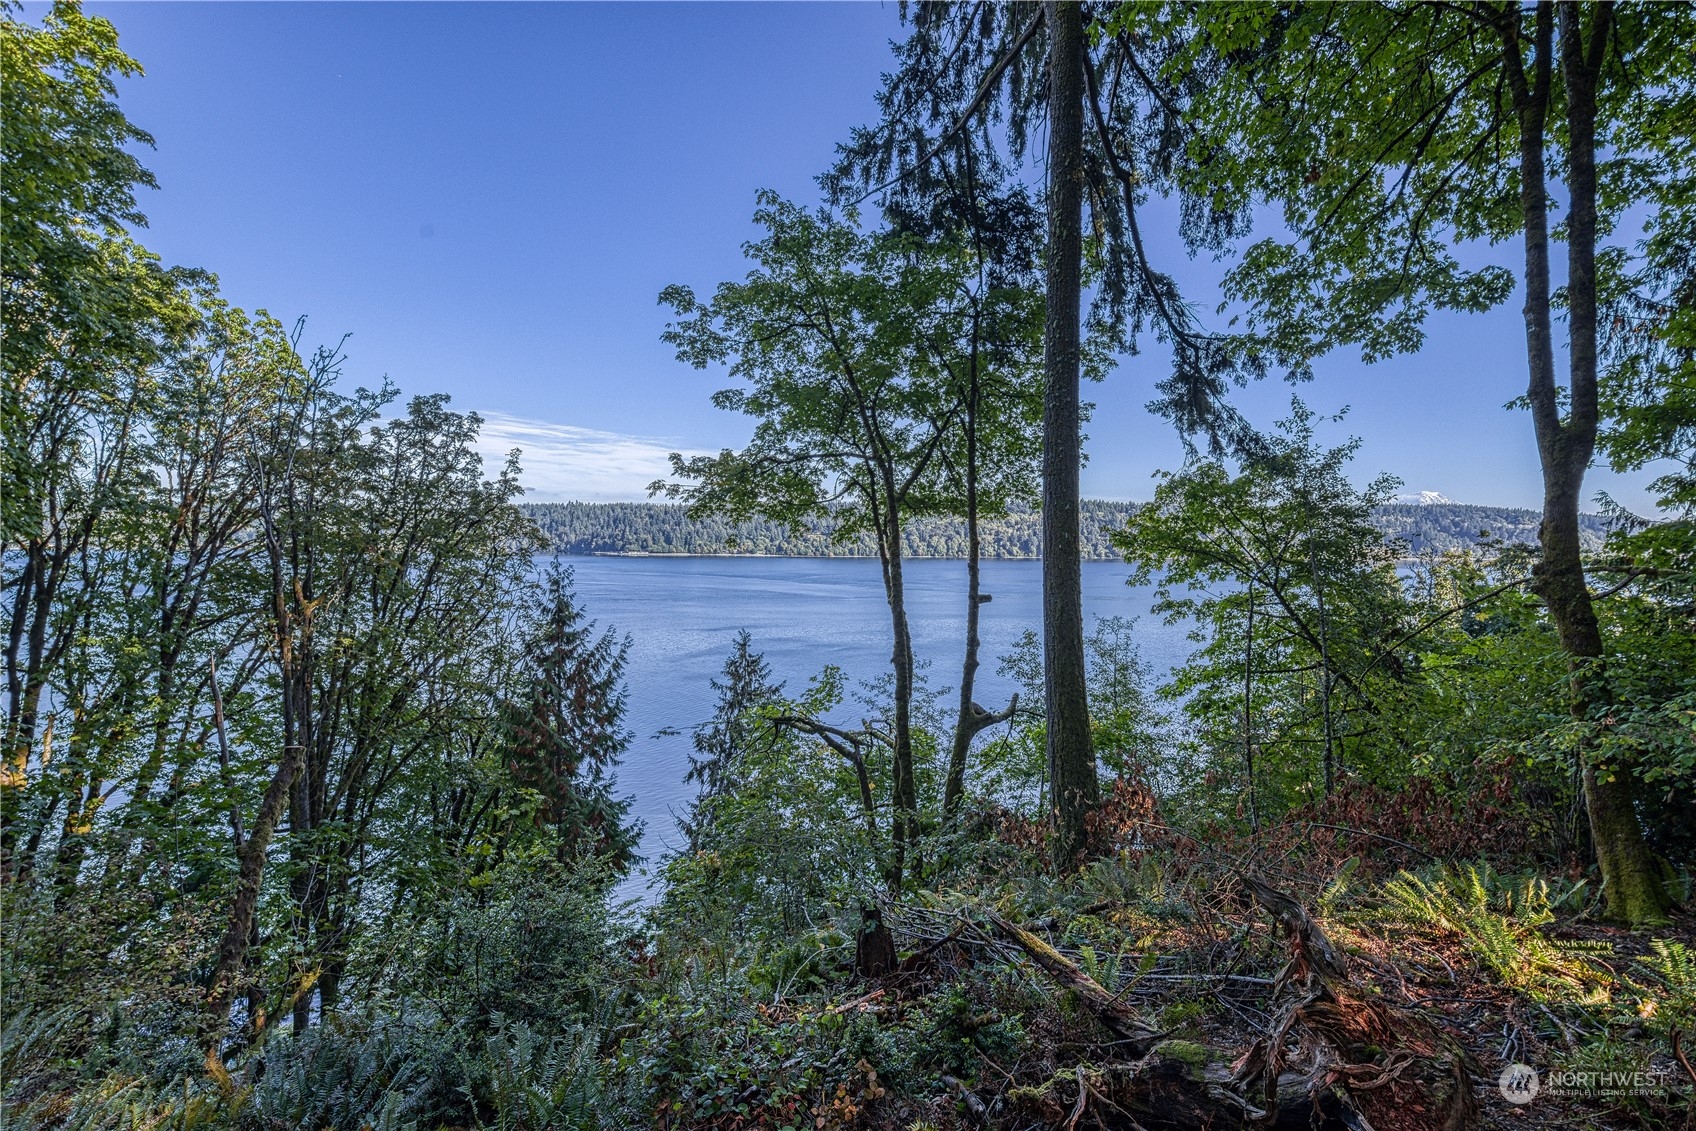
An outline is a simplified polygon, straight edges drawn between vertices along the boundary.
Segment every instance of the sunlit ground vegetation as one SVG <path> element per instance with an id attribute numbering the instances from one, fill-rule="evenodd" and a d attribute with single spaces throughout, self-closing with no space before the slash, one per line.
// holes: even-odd
<path id="1" fill-rule="evenodd" d="M 1692 1127 L 1696 1014 L 1696 590 L 1691 15 L 1648 5 L 958 5 L 917 7 L 880 101 L 888 120 L 853 137 L 824 181 L 834 212 L 762 196 L 748 276 L 704 296 L 667 288 L 680 360 L 731 370 L 718 405 L 754 419 L 746 450 L 683 461 L 656 487 L 707 521 L 837 535 L 880 558 L 896 648 L 887 674 L 821 669 L 803 686 L 778 686 L 746 633 L 734 642 L 687 774 L 700 788 L 646 903 L 614 900 L 639 842 L 615 774 L 626 747 L 622 639 L 597 629 L 518 501 L 520 468 L 485 469 L 473 447 L 479 422 L 437 397 L 345 388 L 336 346 L 220 299 L 211 275 L 163 265 L 136 240 L 143 134 L 114 103 L 113 77 L 133 70 L 110 24 L 69 5 L 3 19 L 6 723 L 0 764 L 3 1108 L 7 1125 L 68 1129 L 845 1128 Z M 1374 522 L 1398 484 L 1360 478 L 1305 403 L 1262 432 L 1229 408 L 1231 382 L 1302 367 L 1336 345 L 1378 356 L 1418 347 L 1424 311 L 1501 303 L 1513 274 L 1463 267 L 1443 240 L 1487 238 L 1525 252 L 1533 416 L 1548 490 L 1539 546 L 1501 537 L 1413 551 Z M 1134 623 L 1050 620 L 1006 656 L 979 656 L 977 569 L 990 523 L 1038 513 L 1056 610 L 1078 527 L 1101 516 L 1064 492 L 1078 376 L 1103 376 L 1139 334 L 1174 353 L 1158 407 L 1198 445 L 1144 506 L 1119 514 L 1109 544 L 1195 646 L 1165 683 L 1139 657 Z M 940 522 L 968 564 L 956 677 L 918 671 L 906 630 L 901 561 Z M 1209 334 L 1135 235 L 1150 191 L 1181 200 L 1187 240 L 1224 256 L 1243 324 Z M 1655 468 L 1659 513 L 1583 533 L 1578 489 L 1593 446 L 1618 469 Z M 1035 191 L 1018 172 L 1045 121 L 1050 165 L 1075 169 L 1082 196 Z M 1008 704 L 974 702 L 973 679 L 992 663 L 1022 689 Z M 1540 177 L 1546 160 L 1578 207 L 1551 233 Z M 1250 201 L 1280 204 L 1289 230 L 1247 245 Z M 1652 218 L 1644 240 L 1594 247 L 1627 205 Z M 1573 255 L 1572 287 L 1549 292 L 1549 246 Z M 1539 1070 L 1540 1095 L 1497 1086 L 1512 1064 Z M 1550 311 L 1572 341 L 1554 381 Z"/>

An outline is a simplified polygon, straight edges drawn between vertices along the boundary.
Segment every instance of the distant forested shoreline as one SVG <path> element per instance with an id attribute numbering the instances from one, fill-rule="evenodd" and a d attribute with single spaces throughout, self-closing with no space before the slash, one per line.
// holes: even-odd
<path id="1" fill-rule="evenodd" d="M 782 523 L 764 519 L 734 521 L 720 517 L 690 517 L 685 505 L 653 502 L 617 503 L 526 503 L 521 509 L 538 524 L 554 552 L 569 555 L 620 554 L 681 555 L 759 555 L 805 557 L 876 557 L 876 548 L 868 532 L 843 536 L 835 520 L 813 519 L 797 532 Z M 1506 544 L 1536 542 L 1539 514 L 1530 509 L 1448 503 L 1410 503 L 1379 506 L 1373 513 L 1374 522 L 1390 540 L 1403 542 L 1410 557 L 1474 546 L 1487 538 Z M 982 524 L 983 556 L 987 559 L 1034 559 L 1040 556 L 1040 515 L 1033 510 L 1022 510 Z M 1136 503 L 1086 499 L 1082 504 L 1082 551 L 1086 560 L 1116 560 L 1123 555 L 1110 544 L 1108 532 L 1123 529 Z M 963 558 L 966 554 L 966 527 L 960 519 L 914 519 L 904 530 L 905 555 L 916 558 Z M 1588 550 L 1600 545 L 1607 521 L 1600 515 L 1583 515 L 1580 527 Z"/>

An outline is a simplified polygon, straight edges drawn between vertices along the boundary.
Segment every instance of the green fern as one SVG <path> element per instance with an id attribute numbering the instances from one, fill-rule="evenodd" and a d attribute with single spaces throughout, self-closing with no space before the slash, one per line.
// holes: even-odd
<path id="1" fill-rule="evenodd" d="M 242 1106 L 240 1095 L 233 1102 L 203 1081 L 169 1085 L 134 1077 L 110 1075 L 71 1096 L 43 1096 L 21 1112 L 23 1126 L 61 1131 L 233 1131 Z"/>
<path id="2" fill-rule="evenodd" d="M 1664 1032 L 1679 1029 L 1687 1032 L 1696 1027 L 1696 953 L 1683 943 L 1657 938 L 1648 941 L 1652 953 L 1639 961 L 1649 969 L 1660 984 L 1660 997 L 1645 997 L 1644 1019 L 1653 1027 Z"/>
<path id="3" fill-rule="evenodd" d="M 17 1079 L 21 1068 L 38 1065 L 51 1056 L 50 1051 L 64 1029 L 76 1018 L 78 1011 L 75 1007 L 67 1006 L 59 1009 L 43 1012 L 26 1007 L 9 1011 L 0 1027 L 0 1057 L 4 1058 L 9 1079 Z"/>
<path id="4" fill-rule="evenodd" d="M 1361 862 L 1360 857 L 1352 855 L 1339 869 L 1337 873 L 1321 892 L 1316 903 L 1316 911 L 1319 918 L 1328 919 L 1336 917 L 1339 908 L 1350 892 L 1351 881 Z"/>
<path id="5" fill-rule="evenodd" d="M 344 1029 L 332 1022 L 301 1034 L 275 1037 L 265 1046 L 266 1069 L 252 1091 L 251 1106 L 258 1125 L 280 1131 L 321 1131 L 325 1128 L 356 1130 L 369 1126 L 375 1131 L 407 1131 L 429 1103 L 438 1065 L 422 1037 L 397 1025 L 376 1026 L 367 1031 Z"/>
<path id="6" fill-rule="evenodd" d="M 1540 1001 L 1571 1000 L 1594 1004 L 1607 1000 L 1609 980 L 1603 971 L 1577 956 L 1566 954 L 1536 929 L 1553 918 L 1548 887 L 1540 878 L 1508 881 L 1486 868 L 1442 869 L 1429 880 L 1405 871 L 1384 885 L 1383 891 L 1391 911 L 1403 921 L 1464 938 L 1469 950 L 1505 984 Z"/>
<path id="7" fill-rule="evenodd" d="M 599 1035 L 592 1027 L 575 1027 L 563 1035 L 546 1036 L 522 1023 L 500 1024 L 461 1064 L 462 1075 L 496 1115 L 492 1131 L 518 1131 L 533 1128 L 568 1131 L 598 1127 L 598 1109 L 605 1099 L 597 1054 Z"/>

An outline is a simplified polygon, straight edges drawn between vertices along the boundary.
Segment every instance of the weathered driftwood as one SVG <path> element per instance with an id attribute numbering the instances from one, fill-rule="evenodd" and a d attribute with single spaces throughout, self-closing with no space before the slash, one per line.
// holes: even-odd
<path id="1" fill-rule="evenodd" d="M 1347 966 L 1318 925 L 1298 902 L 1291 897 L 1268 886 L 1252 876 L 1243 875 L 1240 879 L 1251 895 L 1279 921 L 1292 941 L 1292 963 L 1279 978 L 1305 978 L 1308 968 L 1327 978 L 1347 978 Z"/>
<path id="2" fill-rule="evenodd" d="M 939 1081 L 955 1095 L 964 1109 L 964 1115 L 975 1125 L 983 1125 L 989 1123 L 990 1113 L 987 1104 L 973 1092 L 969 1085 L 953 1075 L 943 1075 Z"/>
<path id="3" fill-rule="evenodd" d="M 1082 1006 L 1125 1045 L 1124 1050 L 1136 1056 L 1142 1056 L 1167 1035 L 1148 1024 L 1135 1010 L 1105 989 L 1084 971 L 1035 934 L 989 911 L 985 917 L 998 933 L 1022 949 L 1040 969 L 1064 988 L 1074 993 Z"/>

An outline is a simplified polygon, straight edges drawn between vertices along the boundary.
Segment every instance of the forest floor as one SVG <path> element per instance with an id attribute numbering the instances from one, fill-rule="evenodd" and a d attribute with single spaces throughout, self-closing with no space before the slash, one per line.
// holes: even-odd
<path id="1" fill-rule="evenodd" d="M 1696 1128 L 1696 1074 L 1679 1039 L 1696 1024 L 1696 916 L 1677 911 L 1665 926 L 1633 931 L 1592 918 L 1597 910 L 1558 910 L 1561 882 L 1500 874 L 1485 866 L 1392 870 L 1352 864 L 1324 884 L 1270 886 L 1246 871 L 1170 881 L 1148 855 L 1129 853 L 1093 864 L 1052 913 L 1017 924 L 967 895 L 946 892 L 884 911 L 893 958 L 881 972 L 754 1007 L 754 1044 L 776 1032 L 832 1030 L 836 1054 L 805 1088 L 729 1088 L 730 1107 L 717 1108 L 695 1089 L 660 1122 L 677 1127 L 1040 1128 L 1176 1131 L 1257 1127 L 1405 1131 L 1526 1128 Z M 871 1062 L 905 1066 L 881 1076 Z"/>
<path id="2" fill-rule="evenodd" d="M 1552 946 L 1492 966 L 1465 925 L 1418 927 L 1347 913 L 1302 926 L 1247 906 L 1174 922 L 1130 907 L 1092 907 L 1069 921 L 1034 924 L 1036 940 L 1055 946 L 1053 968 L 1007 936 L 946 913 L 910 911 L 892 918 L 894 938 L 907 954 L 894 971 L 864 981 L 824 1010 L 873 1016 L 886 1029 L 952 1009 L 962 1042 L 961 1074 L 939 1073 L 943 1090 L 924 1103 L 898 1097 L 861 1073 L 859 1097 L 892 1101 L 866 1106 L 865 1123 L 910 1127 L 1214 1128 L 1257 1124 L 1367 1129 L 1696 1126 L 1690 1069 L 1678 1061 L 1665 1024 L 1654 1024 L 1667 988 L 1644 965 L 1657 957 L 1651 939 L 1675 954 L 1696 954 L 1696 920 L 1686 914 L 1654 932 L 1633 931 L 1571 916 L 1545 923 L 1540 933 Z M 978 1035 L 1006 1023 L 1000 983 L 1011 969 L 1045 1001 L 1014 1021 L 1027 1039 L 1009 1060 Z M 1107 1002 L 1148 1023 L 1148 1037 L 1131 1036 L 1067 981 L 1067 966 L 1107 989 Z M 1538 1093 L 1509 1095 L 1500 1081 L 1515 1063 L 1538 1071 Z M 1334 948 L 1335 966 L 1315 954 L 1313 938 Z M 775 1011 L 808 1009 L 792 1002 Z"/>

